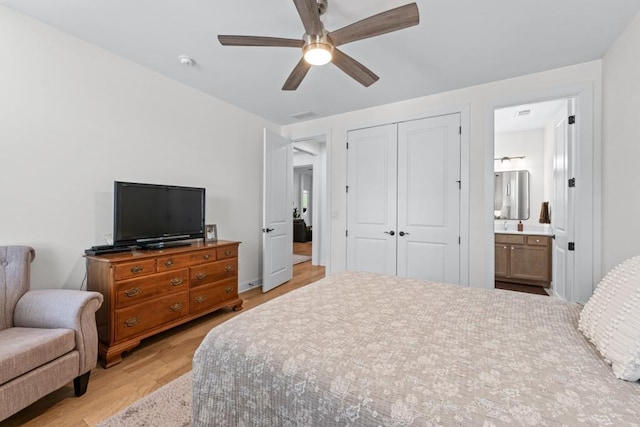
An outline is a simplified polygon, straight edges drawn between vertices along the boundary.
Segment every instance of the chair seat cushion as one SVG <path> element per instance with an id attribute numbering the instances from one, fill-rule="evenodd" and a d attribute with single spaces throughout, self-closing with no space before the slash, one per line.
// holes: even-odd
<path id="1" fill-rule="evenodd" d="M 55 359 L 75 349 L 75 332 L 70 329 L 43 329 L 14 327 L 0 330 L 0 385 L 5 383 Z"/>

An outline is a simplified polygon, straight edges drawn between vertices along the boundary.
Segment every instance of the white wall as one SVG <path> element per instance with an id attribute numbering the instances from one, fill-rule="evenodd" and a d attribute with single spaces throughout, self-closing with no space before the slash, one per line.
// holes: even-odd
<path id="1" fill-rule="evenodd" d="M 0 245 L 19 244 L 34 246 L 37 253 L 32 269 L 33 288 L 80 288 L 85 272 L 83 250 L 91 245 L 104 243 L 103 235 L 111 232 L 113 180 L 207 187 L 206 222 L 217 223 L 220 239 L 241 240 L 239 264 L 240 283 L 257 280 L 259 276 L 262 170 L 262 127 L 278 131 L 278 126 L 8 9 L 0 6 L 0 152 Z"/>
<path id="2" fill-rule="evenodd" d="M 541 203 L 548 200 L 544 200 L 544 130 L 535 130 L 500 133 L 495 134 L 494 158 L 511 157 L 519 157 L 524 156 L 524 159 L 515 159 L 503 162 L 499 160 L 494 161 L 494 171 L 504 171 L 525 170 L 529 171 L 530 205 L 529 218 L 521 221 L 526 225 L 539 225 L 539 216 Z"/>
<path id="3" fill-rule="evenodd" d="M 470 188 L 469 285 L 481 287 L 493 287 L 485 278 L 492 276 L 486 274 L 488 264 L 493 265 L 493 259 L 488 259 L 485 250 L 485 177 L 487 173 L 492 175 L 492 170 L 486 171 L 485 160 L 487 150 L 493 151 L 493 140 L 487 133 L 488 123 L 492 123 L 494 104 L 511 105 L 514 98 L 555 98 L 559 89 L 573 88 L 578 85 L 592 85 L 594 94 L 594 144 L 596 153 L 600 151 L 600 110 L 601 60 L 587 63 L 429 96 L 286 126 L 282 128 L 283 135 L 293 138 L 301 138 L 309 135 L 326 134 L 330 145 L 331 159 L 332 206 L 331 219 L 332 223 L 331 260 L 332 271 L 339 271 L 345 268 L 345 230 L 346 226 L 345 197 L 345 143 L 348 130 L 436 115 L 470 106 L 470 128 L 462 131 L 469 132 L 470 142 L 470 178 Z M 599 180 L 599 175 L 593 178 Z"/>
<path id="4" fill-rule="evenodd" d="M 602 188 L 602 246 L 603 272 L 607 271 L 621 261 L 629 257 L 640 254 L 640 246 L 638 238 L 640 234 L 640 175 L 638 168 L 640 157 L 640 54 L 640 13 L 609 50 L 603 60 L 603 139 L 602 162 L 603 173 Z"/>

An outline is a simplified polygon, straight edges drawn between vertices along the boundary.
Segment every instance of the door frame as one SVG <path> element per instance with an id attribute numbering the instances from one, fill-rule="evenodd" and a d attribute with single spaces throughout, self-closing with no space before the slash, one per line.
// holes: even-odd
<path id="1" fill-rule="evenodd" d="M 325 275 L 331 275 L 331 247 L 332 243 L 331 228 L 331 217 L 332 189 L 331 184 L 332 180 L 331 171 L 332 150 L 331 137 L 331 131 L 327 130 L 313 135 L 293 136 L 287 136 L 293 144 L 313 140 L 318 141 L 322 140 L 325 147 L 324 182 L 325 199 L 326 203 L 316 203 L 315 198 L 312 204 L 313 214 L 312 218 L 322 218 L 318 227 L 314 225 L 313 236 L 313 240 L 319 244 L 312 244 L 312 265 L 321 265 L 325 267 Z M 319 164 L 313 164 L 314 186 L 316 183 L 315 177 L 319 170 L 321 170 L 323 165 Z M 314 188 L 314 198 L 319 196 Z"/>
<path id="2" fill-rule="evenodd" d="M 485 284 L 492 289 L 495 278 L 494 253 L 495 246 L 493 209 L 494 177 L 493 173 L 494 157 L 494 110 L 511 106 L 574 97 L 576 101 L 576 119 L 578 143 L 576 149 L 575 176 L 576 180 L 575 195 L 575 212 L 581 212 L 573 217 L 576 248 L 575 254 L 574 283 L 583 285 L 575 289 L 574 296 L 577 302 L 586 302 L 595 288 L 594 278 L 600 277 L 600 269 L 599 254 L 595 252 L 596 245 L 594 232 L 595 214 L 596 208 L 594 204 L 597 197 L 594 191 L 597 178 L 594 167 L 594 90 L 591 84 L 534 91 L 488 102 L 486 107 L 485 130 L 485 189 L 484 219 L 485 251 L 487 262 Z"/>

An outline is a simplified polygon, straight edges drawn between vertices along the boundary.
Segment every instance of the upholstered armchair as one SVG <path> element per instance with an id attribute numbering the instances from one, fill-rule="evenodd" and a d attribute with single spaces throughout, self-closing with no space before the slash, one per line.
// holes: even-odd
<path id="1" fill-rule="evenodd" d="M 0 422 L 51 392 L 73 381 L 76 396 L 80 396 L 86 392 L 91 369 L 96 366 L 98 345 L 95 314 L 104 299 L 100 293 L 75 290 L 30 290 L 30 265 L 36 254 L 32 248 L 24 246 L 0 247 Z"/>

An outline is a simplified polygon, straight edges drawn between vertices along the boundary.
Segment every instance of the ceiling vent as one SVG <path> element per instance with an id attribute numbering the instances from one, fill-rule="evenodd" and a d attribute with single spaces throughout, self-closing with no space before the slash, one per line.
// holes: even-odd
<path id="1" fill-rule="evenodd" d="M 313 112 L 309 111 L 305 111 L 307 112 L 303 112 L 292 114 L 291 117 L 298 120 L 308 119 L 312 118 L 317 117 L 317 114 Z"/>
<path id="2" fill-rule="evenodd" d="M 531 114 L 531 110 L 529 109 L 525 109 L 527 110 L 521 110 L 516 112 L 515 117 L 522 117 L 527 116 Z"/>

